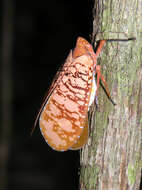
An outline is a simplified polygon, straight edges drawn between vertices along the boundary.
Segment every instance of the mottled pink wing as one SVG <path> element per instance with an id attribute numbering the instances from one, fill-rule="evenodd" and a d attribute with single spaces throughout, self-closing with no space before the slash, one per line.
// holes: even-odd
<path id="1" fill-rule="evenodd" d="M 71 50 L 67 58 L 65 63 L 64 64 L 63 66 L 62 64 L 54 77 L 54 79 L 53 79 L 49 89 L 44 98 L 43 102 L 37 115 L 36 119 L 34 123 L 34 126 L 31 133 L 32 134 L 37 124 L 37 122 L 42 111 L 50 96 L 56 87 L 61 78 L 63 77 L 64 73 L 63 71 L 66 71 L 67 65 L 66 63 L 69 63 L 72 59 L 72 50 Z"/>
<path id="2" fill-rule="evenodd" d="M 63 71 L 58 75 L 58 79 L 53 83 L 48 96 L 47 101 L 44 107 L 41 111 L 40 120 L 40 126 L 41 132 L 44 137 L 46 142 L 54 149 L 59 151 L 63 151 L 67 150 L 77 143 L 77 141 L 81 135 L 86 124 L 86 118 L 88 110 L 88 107 L 91 90 L 92 85 L 93 65 L 93 60 L 89 54 L 85 54 L 78 57 L 74 59 L 72 57 L 72 51 L 68 57 L 63 67 Z"/>

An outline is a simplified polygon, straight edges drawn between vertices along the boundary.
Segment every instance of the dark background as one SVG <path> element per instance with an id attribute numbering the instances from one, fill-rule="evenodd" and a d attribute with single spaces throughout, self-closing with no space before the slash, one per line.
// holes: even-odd
<path id="1" fill-rule="evenodd" d="M 34 0 L 13 0 L 12 3 L 13 14 L 7 25 L 12 24 L 12 36 L 10 65 L 11 69 L 12 99 L 12 128 L 10 134 L 9 146 L 6 169 L 7 170 L 6 179 L 7 190 L 56 190 L 63 189 L 73 190 L 78 189 L 79 171 L 79 151 L 56 152 L 49 147 L 44 140 L 41 134 L 38 125 L 31 138 L 30 133 L 43 98 L 55 74 L 59 67 L 65 60 L 70 50 L 75 46 L 76 39 L 79 35 L 89 40 L 92 29 L 92 16 L 93 0 L 51 0 L 53 1 L 45 0 L 38 1 Z M 1 31 L 2 41 L 5 37 L 5 33 L 3 33 L 3 28 L 4 16 L 1 19 Z M 4 14 L 5 9 L 1 5 L 1 12 Z M 1 125 L 1 132 L 6 126 Z M 1 54 L 3 51 L 3 44 L 1 44 Z M 1 120 L 3 116 L 3 113 L 1 113 Z M 1 150 L 1 157 L 3 153 Z"/>

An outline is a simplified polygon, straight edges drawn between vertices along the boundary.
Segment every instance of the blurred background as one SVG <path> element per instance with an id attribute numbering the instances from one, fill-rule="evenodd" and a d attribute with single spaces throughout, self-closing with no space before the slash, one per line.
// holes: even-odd
<path id="1" fill-rule="evenodd" d="M 89 40 L 92 29 L 92 16 L 93 0 L 88 0 L 84 1 L 80 0 L 54 0 L 50 1 L 46 0 L 37 1 L 29 0 L 2 0 L 0 6 L 1 11 L 0 22 L 0 32 L 1 38 L 0 49 L 1 53 L 0 74 L 0 161 L 0 190 L 55 190 L 60 189 L 77 190 L 79 177 L 79 151 L 56 152 L 49 147 L 44 140 L 41 134 L 38 125 L 31 138 L 30 133 L 32 128 L 37 114 L 42 103 L 42 100 L 55 74 L 59 67 L 65 60 L 70 50 L 75 46 L 76 38 L 82 36 Z"/>

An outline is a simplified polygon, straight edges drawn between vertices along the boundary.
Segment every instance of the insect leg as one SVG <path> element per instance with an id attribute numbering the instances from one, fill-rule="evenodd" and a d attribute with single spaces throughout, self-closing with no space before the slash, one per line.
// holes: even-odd
<path id="1" fill-rule="evenodd" d="M 100 78 L 104 86 L 105 91 L 107 95 L 111 102 L 115 105 L 115 104 L 110 95 L 109 89 L 107 83 L 104 78 L 102 74 L 101 73 L 101 66 L 99 65 L 96 66 L 97 80 L 97 85 L 96 96 L 97 98 L 98 91 L 100 80 Z"/>
<path id="2" fill-rule="evenodd" d="M 106 42 L 106 40 L 100 40 L 99 44 L 97 48 L 96 53 L 95 53 L 97 57 L 98 57 L 101 51 L 101 50 Z"/>

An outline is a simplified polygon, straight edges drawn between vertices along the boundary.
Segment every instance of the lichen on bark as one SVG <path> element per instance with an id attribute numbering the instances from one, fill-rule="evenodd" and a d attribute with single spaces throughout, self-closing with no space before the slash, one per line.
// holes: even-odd
<path id="1" fill-rule="evenodd" d="M 107 98 L 101 87 L 99 90 L 99 109 L 94 111 L 91 121 L 91 129 L 88 143 L 81 152 L 81 165 L 80 184 L 81 190 L 109 190 L 113 189 L 118 190 L 138 190 L 140 183 L 142 163 L 142 21 L 142 0 L 128 0 L 124 1 L 122 0 L 118 1 L 112 0 L 103 0 L 95 2 L 95 7 L 97 4 L 97 11 L 92 11 L 98 14 L 93 17 L 95 18 L 99 18 L 98 25 L 99 25 L 97 31 L 94 27 L 93 35 L 98 39 L 116 39 L 135 37 L 135 41 L 107 43 L 98 61 L 102 68 L 102 72 L 109 86 L 113 100 L 117 103 L 114 107 L 111 102 Z M 96 25 L 96 21 L 94 21 L 94 26 Z"/>

